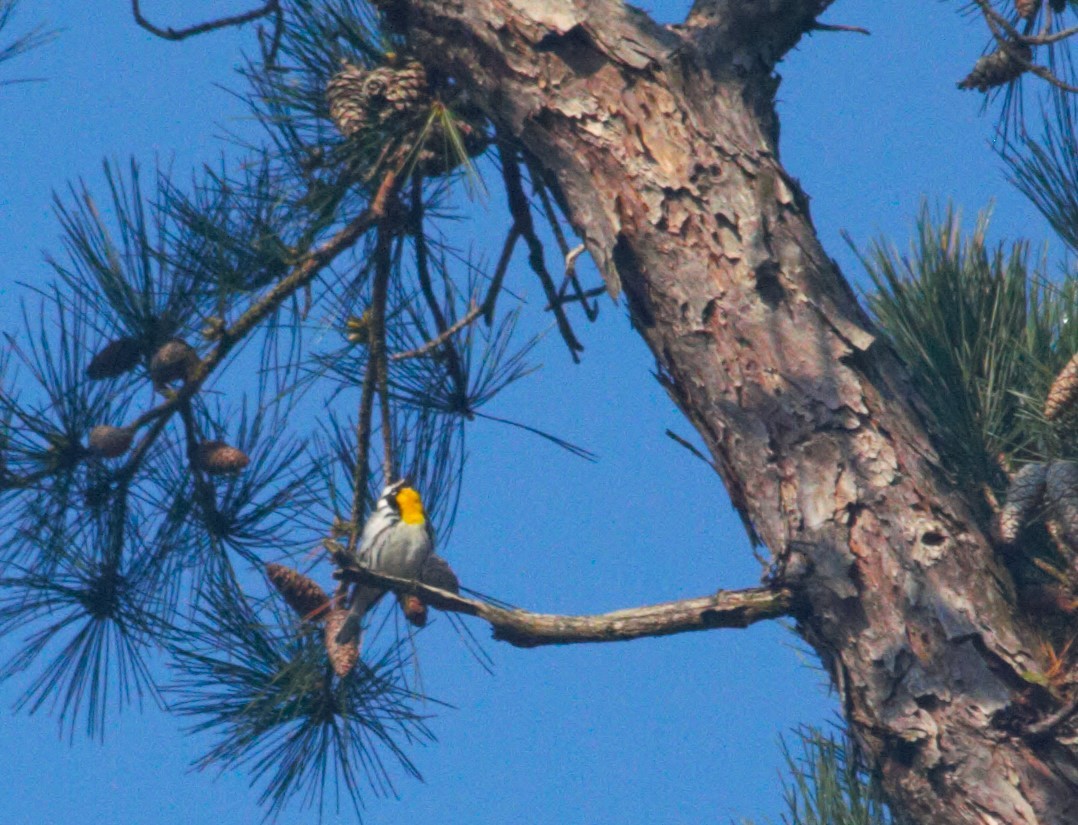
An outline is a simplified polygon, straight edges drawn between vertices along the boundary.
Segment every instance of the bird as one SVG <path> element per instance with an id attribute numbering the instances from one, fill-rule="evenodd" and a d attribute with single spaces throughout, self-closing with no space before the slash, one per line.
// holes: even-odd
<path id="1" fill-rule="evenodd" d="M 419 579 L 425 563 L 433 553 L 434 535 L 426 514 L 420 494 L 404 479 L 384 487 L 372 513 L 364 525 L 357 553 L 359 565 L 378 573 L 406 579 Z M 336 643 L 343 645 L 354 641 L 358 647 L 362 640 L 362 619 L 387 590 L 376 586 L 361 584 L 355 587 L 350 604 L 348 617 L 337 634 Z"/>

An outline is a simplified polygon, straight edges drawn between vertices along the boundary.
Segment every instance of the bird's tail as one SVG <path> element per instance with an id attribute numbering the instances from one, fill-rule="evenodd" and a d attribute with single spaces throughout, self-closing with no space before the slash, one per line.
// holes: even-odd
<path id="1" fill-rule="evenodd" d="M 340 645 L 350 644 L 354 641 L 357 647 L 361 647 L 362 637 L 362 622 L 365 615 L 377 602 L 381 598 L 385 591 L 380 589 L 367 587 L 359 587 L 354 594 L 349 614 L 336 636 L 336 642 Z"/>

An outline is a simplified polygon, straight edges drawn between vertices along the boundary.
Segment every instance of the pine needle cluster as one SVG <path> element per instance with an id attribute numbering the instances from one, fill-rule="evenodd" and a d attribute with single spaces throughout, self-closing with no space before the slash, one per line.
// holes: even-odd
<path id="1" fill-rule="evenodd" d="M 265 571 L 279 565 L 332 593 L 335 547 L 353 548 L 382 485 L 406 476 L 420 491 L 442 548 L 449 538 L 460 488 L 468 427 L 492 421 L 523 428 L 583 457 L 591 454 L 548 433 L 485 411 L 499 393 L 535 369 L 529 358 L 537 339 L 521 332 L 519 301 L 506 285 L 518 277 L 538 278 L 558 329 L 574 358 L 580 349 L 569 315 L 594 319 L 598 307 L 573 270 L 558 284 L 544 263 L 537 226 L 551 222 L 561 256 L 569 252 L 557 186 L 536 173 L 525 151 L 494 129 L 451 78 L 427 73 L 375 9 L 354 0 L 283 2 L 271 44 L 240 68 L 241 95 L 262 132 L 258 141 L 235 139 L 227 153 L 186 180 L 131 163 L 105 162 L 103 192 L 80 180 L 54 198 L 63 246 L 46 257 L 54 278 L 30 292 L 22 332 L 9 331 L 0 354 L 0 631 L 16 651 L 0 675 L 21 685 L 20 710 L 54 712 L 63 732 L 104 736 L 109 714 L 149 701 L 190 720 L 193 729 L 215 737 L 198 767 L 247 768 L 270 816 L 289 804 L 361 808 L 365 793 L 395 793 L 396 776 L 419 776 L 408 749 L 433 738 L 425 716 L 434 705 L 412 683 L 414 643 L 392 616 L 401 607 L 415 626 L 425 625 L 424 607 L 384 599 L 361 661 L 342 668 L 317 621 L 290 611 Z M 452 243 L 470 197 L 491 197 L 480 178 L 500 180 L 508 192 L 501 253 L 494 267 Z M 515 251 L 526 244 L 530 254 L 523 276 L 515 274 Z M 23 39 L 0 53 L 1 60 L 34 43 Z M 484 657 L 463 628 L 465 646 Z M 13 5 L 1 3 L 0 26 Z"/>

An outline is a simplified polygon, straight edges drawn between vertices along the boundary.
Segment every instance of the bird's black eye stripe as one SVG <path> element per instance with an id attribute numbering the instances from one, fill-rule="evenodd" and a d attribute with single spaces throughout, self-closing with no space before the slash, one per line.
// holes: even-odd
<path id="1" fill-rule="evenodd" d="M 383 497 L 382 501 L 383 501 L 395 512 L 399 512 L 400 507 L 395 495 L 388 495 Z"/>

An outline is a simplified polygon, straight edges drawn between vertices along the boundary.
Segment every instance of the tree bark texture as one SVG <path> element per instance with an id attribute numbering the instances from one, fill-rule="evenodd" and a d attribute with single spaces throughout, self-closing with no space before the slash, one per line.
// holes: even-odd
<path id="1" fill-rule="evenodd" d="M 774 65 L 830 2 L 801 0 L 698 1 L 684 26 L 663 27 L 617 0 L 409 0 L 400 4 L 410 46 L 426 66 L 446 72 L 466 87 L 500 129 L 524 146 L 561 193 L 568 215 L 613 292 L 623 294 L 636 327 L 654 352 L 662 382 L 703 437 L 738 510 L 800 596 L 799 629 L 828 666 L 851 727 L 881 774 L 896 811 L 910 822 L 987 824 L 1078 823 L 1078 763 L 1073 730 L 1064 725 L 1033 735 L 1021 720 L 1058 709 L 1058 702 L 1020 674 L 1040 671 L 1036 633 L 1016 616 L 1008 577 L 998 564 L 974 495 L 943 468 L 901 366 L 874 329 L 815 235 L 804 193 L 778 162 Z"/>

